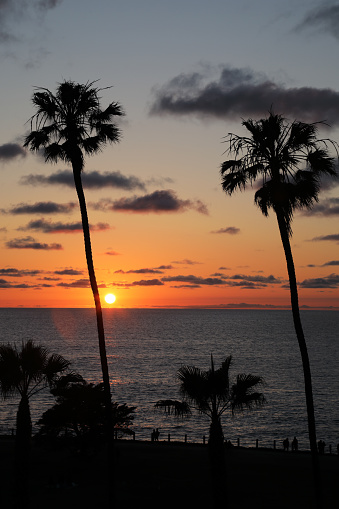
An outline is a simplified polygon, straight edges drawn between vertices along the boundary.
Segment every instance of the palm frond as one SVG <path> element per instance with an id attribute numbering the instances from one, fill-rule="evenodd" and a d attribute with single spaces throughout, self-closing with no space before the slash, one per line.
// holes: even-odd
<path id="1" fill-rule="evenodd" d="M 190 406 L 187 402 L 175 400 L 168 399 L 166 400 L 159 400 L 155 405 L 156 409 L 162 408 L 167 414 L 171 414 L 177 417 L 187 417 L 191 415 L 191 410 Z"/>
<path id="2" fill-rule="evenodd" d="M 230 399 L 231 403 L 232 413 L 246 409 L 251 409 L 255 406 L 261 406 L 265 404 L 266 400 L 263 393 L 257 392 L 257 387 L 264 384 L 264 380 L 262 377 L 250 374 L 239 374 L 237 376 L 236 383 L 232 386 L 231 391 L 231 397 Z"/>

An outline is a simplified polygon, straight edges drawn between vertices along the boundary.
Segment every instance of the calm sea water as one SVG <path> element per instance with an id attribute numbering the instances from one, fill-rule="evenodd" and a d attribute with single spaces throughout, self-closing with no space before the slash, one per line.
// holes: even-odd
<path id="1" fill-rule="evenodd" d="M 203 435 L 208 435 L 209 421 L 198 413 L 189 419 L 179 421 L 172 416 L 166 416 L 154 410 L 154 403 L 160 399 L 179 398 L 176 372 L 183 364 L 194 365 L 203 369 L 209 369 L 211 352 L 217 368 L 227 355 L 233 355 L 232 377 L 244 372 L 264 376 L 266 383 L 264 391 L 268 403 L 264 408 L 244 413 L 233 418 L 230 413 L 223 414 L 224 435 L 234 443 L 239 437 L 242 445 L 254 446 L 257 438 L 261 446 L 272 447 L 274 439 L 281 446 L 283 438 L 297 436 L 300 448 L 308 450 L 307 423 L 302 370 L 299 351 L 290 311 L 224 310 L 178 310 L 104 309 L 104 317 L 107 341 L 107 350 L 113 397 L 115 401 L 137 407 L 133 428 L 137 439 L 150 439 L 152 428 L 159 427 L 161 434 L 159 439 L 167 439 L 167 433 L 174 440 L 183 440 L 186 433 L 190 442 L 201 442 Z M 19 343 L 23 340 L 31 339 L 48 347 L 51 353 L 60 353 L 72 362 L 72 369 L 83 375 L 88 381 L 100 382 L 101 375 L 94 309 L 2 309 L 0 310 L 1 342 Z M 302 311 L 302 317 L 312 369 L 318 438 L 335 447 L 339 442 L 339 311 Z M 18 398 L 1 402 L 0 433 L 6 433 L 14 427 Z M 31 399 L 32 418 L 35 423 L 41 415 L 55 401 L 46 390 Z"/>

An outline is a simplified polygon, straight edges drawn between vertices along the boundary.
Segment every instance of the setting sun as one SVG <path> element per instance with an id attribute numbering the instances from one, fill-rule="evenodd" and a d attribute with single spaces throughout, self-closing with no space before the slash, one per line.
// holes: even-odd
<path id="1" fill-rule="evenodd" d="M 105 299 L 106 303 L 111 304 L 113 304 L 115 302 L 116 298 L 114 294 L 107 294 L 105 297 Z"/>

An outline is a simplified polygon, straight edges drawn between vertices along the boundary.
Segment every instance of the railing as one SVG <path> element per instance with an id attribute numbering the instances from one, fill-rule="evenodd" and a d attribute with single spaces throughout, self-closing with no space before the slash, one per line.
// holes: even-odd
<path id="1" fill-rule="evenodd" d="M 174 443 L 185 443 L 183 444 L 191 443 L 191 444 L 200 442 L 189 442 L 187 433 L 184 436 L 184 440 L 182 441 L 177 439 L 173 440 L 171 436 L 171 433 L 167 433 L 166 439 L 163 439 L 162 442 Z M 241 446 L 240 439 L 241 438 L 237 438 L 236 445 L 234 445 L 229 441 L 225 442 L 226 447 L 232 448 L 235 447 L 239 448 Z M 151 442 L 158 442 L 159 440 L 160 433 L 155 433 L 155 429 L 151 434 Z M 277 440 L 274 440 L 272 446 L 273 447 L 262 446 L 261 449 L 270 449 L 277 450 Z M 319 454 L 325 454 L 325 444 L 320 441 L 319 444 Z M 291 452 L 298 452 L 298 445 L 292 443 Z M 283 441 L 280 442 L 284 445 L 278 450 L 284 449 L 287 453 L 289 450 L 289 444 L 286 448 Z M 259 439 L 256 439 L 253 445 L 257 449 L 259 449 Z M 328 444 L 328 454 L 332 455 L 332 444 Z M 203 435 L 202 440 L 202 444 L 205 445 L 207 441 L 206 435 Z M 132 440 L 136 440 L 136 435 L 133 431 L 131 434 Z M 336 448 L 336 451 L 339 456 L 339 443 Z M 243 447 L 250 447 L 252 446 L 247 444 Z M 115 438 L 117 438 L 117 430 L 115 433 Z"/>

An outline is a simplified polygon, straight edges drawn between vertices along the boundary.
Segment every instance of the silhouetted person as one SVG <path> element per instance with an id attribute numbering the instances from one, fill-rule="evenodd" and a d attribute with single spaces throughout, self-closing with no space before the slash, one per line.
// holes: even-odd
<path id="1" fill-rule="evenodd" d="M 288 452 L 289 450 L 289 440 L 287 437 L 283 442 L 283 450 Z"/>
<path id="2" fill-rule="evenodd" d="M 296 437 L 294 437 L 294 438 L 291 445 L 292 449 L 292 451 L 298 451 L 298 441 Z"/>
<path id="3" fill-rule="evenodd" d="M 324 454 L 325 449 L 325 445 L 326 445 L 324 441 L 323 440 L 319 440 L 318 443 L 318 450 L 319 454 Z"/>
<path id="4" fill-rule="evenodd" d="M 154 438 L 156 442 L 157 440 L 158 442 L 159 438 L 160 433 L 158 428 L 156 428 Z"/>

